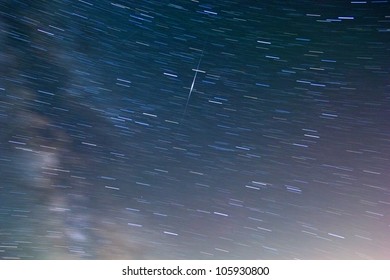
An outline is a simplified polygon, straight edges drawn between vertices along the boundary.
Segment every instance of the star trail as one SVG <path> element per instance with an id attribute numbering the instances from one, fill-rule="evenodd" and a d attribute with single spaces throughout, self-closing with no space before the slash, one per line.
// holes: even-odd
<path id="1" fill-rule="evenodd" d="M 389 259 L 390 253 L 390 1 L 384 1 L 178 1 L 62 1 L 3 1 L 0 6 L 0 259 Z"/>

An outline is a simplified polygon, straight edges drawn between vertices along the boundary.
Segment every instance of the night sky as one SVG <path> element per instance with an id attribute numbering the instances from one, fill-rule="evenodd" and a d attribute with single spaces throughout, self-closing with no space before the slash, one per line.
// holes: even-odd
<path id="1" fill-rule="evenodd" d="M 390 259 L 390 1 L 172 1 L 91 1 L 4 1 L 0 2 L 0 259 Z"/>

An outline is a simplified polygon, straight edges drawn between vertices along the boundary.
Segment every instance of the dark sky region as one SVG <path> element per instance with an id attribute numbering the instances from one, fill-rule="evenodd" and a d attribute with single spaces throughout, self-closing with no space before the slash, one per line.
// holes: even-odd
<path id="1" fill-rule="evenodd" d="M 381 0 L 355 1 L 94 1 L 59 1 L 0 1 L 0 258 L 8 259 L 390 259 L 390 2 Z"/>

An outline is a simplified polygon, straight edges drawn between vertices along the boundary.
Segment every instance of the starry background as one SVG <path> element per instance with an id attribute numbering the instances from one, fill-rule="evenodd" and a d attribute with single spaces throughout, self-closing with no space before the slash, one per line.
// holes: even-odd
<path id="1" fill-rule="evenodd" d="M 390 259 L 390 75 L 390 2 L 386 1 L 111 1 L 0 1 L 0 257 L 4 259 L 352 259 Z"/>

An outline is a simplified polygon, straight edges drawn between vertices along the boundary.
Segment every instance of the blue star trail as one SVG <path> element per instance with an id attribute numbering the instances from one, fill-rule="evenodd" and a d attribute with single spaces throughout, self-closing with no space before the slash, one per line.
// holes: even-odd
<path id="1" fill-rule="evenodd" d="M 336 1 L 325 3 L 314 1 L 54 1 L 5 1 L 0 5 L 0 259 L 390 259 L 390 102 L 390 28 L 389 1 Z"/>

